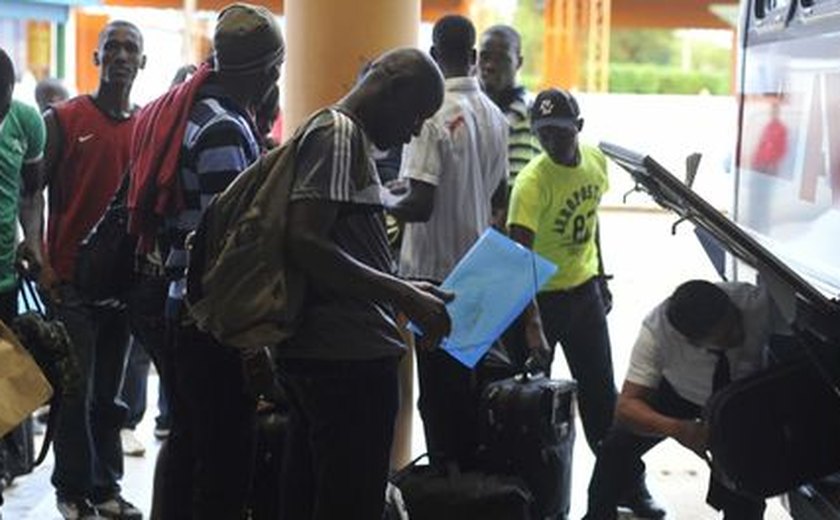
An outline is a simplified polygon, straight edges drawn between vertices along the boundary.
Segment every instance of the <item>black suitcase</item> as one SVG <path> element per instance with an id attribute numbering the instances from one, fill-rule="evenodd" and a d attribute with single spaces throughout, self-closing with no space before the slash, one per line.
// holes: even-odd
<path id="1" fill-rule="evenodd" d="M 399 490 L 405 505 L 410 520 L 529 520 L 540 518 L 535 513 L 533 496 L 523 481 L 516 477 L 471 472 L 461 473 L 454 464 L 444 468 L 417 464 L 416 460 L 392 477 L 392 482 Z"/>
<path id="2" fill-rule="evenodd" d="M 258 411 L 256 422 L 256 436 L 255 465 L 252 480 L 251 496 L 249 502 L 250 520 L 275 520 L 280 517 L 281 494 L 282 490 L 281 479 L 283 460 L 283 455 L 288 427 L 289 417 L 287 409 L 281 406 Z"/>
<path id="3" fill-rule="evenodd" d="M 709 447 L 712 469 L 723 484 L 739 492 L 757 497 L 769 497 L 840 470 L 840 398 L 836 380 L 830 385 L 826 373 L 808 359 L 775 367 L 744 379 L 733 382 L 711 398 L 705 412 L 705 419 L 709 427 Z"/>
<path id="4" fill-rule="evenodd" d="M 542 375 L 521 374 L 512 378 L 489 384 L 483 393 L 480 406 L 482 448 L 481 452 L 482 468 L 487 471 L 515 475 L 522 478 L 533 493 L 541 518 L 564 518 L 569 514 L 573 444 L 575 437 L 574 412 L 575 382 L 552 380 Z"/>

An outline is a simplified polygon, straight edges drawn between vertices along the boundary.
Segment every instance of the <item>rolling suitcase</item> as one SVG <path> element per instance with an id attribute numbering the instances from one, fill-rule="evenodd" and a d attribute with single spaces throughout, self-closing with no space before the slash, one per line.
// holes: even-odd
<path id="1" fill-rule="evenodd" d="M 709 447 L 712 469 L 720 482 L 736 491 L 756 497 L 769 497 L 840 470 L 840 397 L 837 380 L 830 385 L 825 373 L 809 360 L 800 361 L 773 367 L 765 371 L 732 383 L 711 398 L 705 412 L 705 419 L 709 427 Z"/>
<path id="2" fill-rule="evenodd" d="M 551 380 L 543 375 L 530 375 L 526 373 L 489 384 L 483 392 L 480 407 L 482 448 L 481 452 L 482 468 L 487 471 L 513 475 L 522 478 L 534 495 L 540 518 L 565 518 L 569 513 L 572 455 L 575 436 L 574 417 L 574 400 L 576 384 L 572 381 Z"/>

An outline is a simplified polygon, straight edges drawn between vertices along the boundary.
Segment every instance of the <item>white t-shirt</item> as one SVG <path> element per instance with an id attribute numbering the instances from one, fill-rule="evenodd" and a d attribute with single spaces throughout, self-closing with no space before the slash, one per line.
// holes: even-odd
<path id="1" fill-rule="evenodd" d="M 482 233 L 490 224 L 492 195 L 507 174 L 508 162 L 508 121 L 501 111 L 480 89 L 477 79 L 471 77 L 447 78 L 444 100 L 441 109 L 424 124 L 420 135 L 414 138 L 404 150 L 400 176 L 435 185 L 434 206 L 430 219 L 422 223 L 407 223 L 405 227 L 398 271 L 403 277 L 442 281 Z"/>
<path id="2" fill-rule="evenodd" d="M 657 388 L 664 377 L 682 398 L 703 407 L 712 393 L 712 382 L 718 356 L 705 348 L 691 344 L 686 337 L 672 327 L 666 316 L 667 300 L 658 306 L 645 318 L 632 352 L 626 380 L 648 388 Z M 743 345 L 724 351 L 729 361 L 732 379 L 740 379 L 753 373 L 764 365 L 766 346 L 771 334 L 785 327 L 773 324 L 781 323 L 781 318 L 767 291 L 761 287 L 744 283 L 719 283 L 715 284 L 725 291 L 742 314 L 744 321 L 745 340 Z"/>

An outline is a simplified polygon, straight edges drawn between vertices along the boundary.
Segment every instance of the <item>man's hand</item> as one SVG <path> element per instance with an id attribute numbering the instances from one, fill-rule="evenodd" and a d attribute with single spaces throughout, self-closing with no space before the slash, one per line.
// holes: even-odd
<path id="1" fill-rule="evenodd" d="M 38 288 L 43 296 L 47 297 L 51 302 L 58 303 L 61 301 L 60 293 L 58 289 L 59 283 L 57 275 L 49 262 L 44 259 L 40 244 L 34 244 L 28 241 L 24 241 L 19 244 L 16 254 L 18 266 L 23 275 L 29 279 L 36 280 Z"/>
<path id="2" fill-rule="evenodd" d="M 439 345 L 441 340 L 451 333 L 451 321 L 445 306 L 446 303 L 454 299 L 454 294 L 440 289 L 433 284 L 425 282 L 410 282 L 414 289 L 411 296 L 405 299 L 401 307 L 410 321 L 421 329 L 422 334 L 417 341 L 417 348 L 426 351 L 430 350 Z"/>
<path id="3" fill-rule="evenodd" d="M 600 293 L 605 314 L 609 314 L 613 306 L 613 296 L 609 288 L 609 281 L 613 277 L 610 275 L 606 275 L 602 274 L 597 276 L 598 288 Z"/>
<path id="4" fill-rule="evenodd" d="M 16 259 L 23 272 L 34 277 L 38 276 L 44 262 L 42 256 L 40 244 L 34 244 L 28 241 L 23 241 L 18 246 L 16 253 Z"/>
<path id="5" fill-rule="evenodd" d="M 386 182 L 385 187 L 391 194 L 396 195 L 404 195 L 408 193 L 409 189 L 409 182 L 407 178 L 399 178 Z"/>
<path id="6" fill-rule="evenodd" d="M 677 429 L 673 436 L 678 442 L 695 453 L 702 458 L 705 458 L 705 454 L 708 442 L 708 426 L 704 423 L 700 421 L 690 420 L 680 420 Z"/>
<path id="7" fill-rule="evenodd" d="M 249 395 L 255 399 L 269 398 L 275 395 L 276 376 L 274 370 L 273 362 L 266 348 L 259 348 L 257 349 L 242 349 L 240 352 L 240 357 L 242 364 L 242 370 L 244 389 Z"/>
<path id="8" fill-rule="evenodd" d="M 59 284 L 58 276 L 52 267 L 48 262 L 44 262 L 41 266 L 38 276 L 38 286 L 42 295 L 45 295 L 52 303 L 61 303 L 61 298 L 58 288 Z"/>
<path id="9" fill-rule="evenodd" d="M 534 366 L 535 369 L 544 371 L 547 373 L 550 367 L 551 359 L 551 351 L 544 333 L 538 312 L 534 312 L 535 318 L 530 318 L 525 315 L 524 334 L 529 357 L 529 365 Z"/>

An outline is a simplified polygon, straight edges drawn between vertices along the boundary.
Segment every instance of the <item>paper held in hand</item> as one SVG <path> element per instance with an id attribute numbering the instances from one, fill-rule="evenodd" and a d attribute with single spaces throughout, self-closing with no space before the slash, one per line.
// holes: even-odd
<path id="1" fill-rule="evenodd" d="M 556 265 L 491 228 L 483 233 L 442 284 L 441 288 L 455 293 L 455 299 L 446 306 L 452 320 L 452 334 L 443 341 L 441 347 L 467 367 L 473 368 L 490 348 L 492 344 L 522 312 L 542 285 L 558 270 Z"/>

